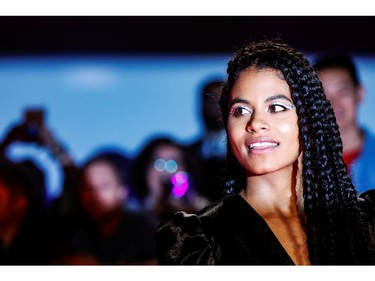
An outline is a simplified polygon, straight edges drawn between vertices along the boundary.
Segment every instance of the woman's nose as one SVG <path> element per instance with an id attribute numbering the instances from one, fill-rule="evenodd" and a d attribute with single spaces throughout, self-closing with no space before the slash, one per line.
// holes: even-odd
<path id="1" fill-rule="evenodd" d="M 254 111 L 251 117 L 246 126 L 246 131 L 251 132 L 257 132 L 270 129 L 269 128 L 269 124 L 265 116 L 259 112 Z"/>

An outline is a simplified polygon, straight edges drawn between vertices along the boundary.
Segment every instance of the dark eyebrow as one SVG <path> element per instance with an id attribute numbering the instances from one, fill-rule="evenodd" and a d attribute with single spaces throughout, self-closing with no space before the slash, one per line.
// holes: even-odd
<path id="1" fill-rule="evenodd" d="M 265 100 L 265 102 L 269 102 L 278 99 L 284 99 L 290 102 L 291 103 L 293 103 L 292 100 L 285 96 L 280 94 L 281 95 L 276 95 L 269 97 Z M 236 97 L 231 101 L 230 106 L 232 107 L 234 104 L 239 103 L 249 104 L 249 101 L 241 98 Z"/>
<path id="2" fill-rule="evenodd" d="M 233 99 L 230 104 L 230 106 L 231 108 L 234 104 L 239 103 L 249 104 L 249 101 L 247 100 L 236 97 L 236 98 Z"/>
<path id="3" fill-rule="evenodd" d="M 269 97 L 265 100 L 265 102 L 269 102 L 277 99 L 284 99 L 290 102 L 291 103 L 293 103 L 291 99 L 290 99 L 284 95 L 280 95 L 282 94 L 278 95 L 277 95 Z"/>

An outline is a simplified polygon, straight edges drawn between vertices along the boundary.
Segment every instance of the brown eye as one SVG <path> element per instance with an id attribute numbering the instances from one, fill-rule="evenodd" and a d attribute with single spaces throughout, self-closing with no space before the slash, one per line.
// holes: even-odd
<path id="1" fill-rule="evenodd" d="M 274 114 L 272 113 L 277 113 L 282 112 L 293 109 L 295 108 L 293 104 L 287 105 L 288 104 L 278 103 L 274 103 L 270 105 L 267 110 L 268 112 Z"/>
<path id="2" fill-rule="evenodd" d="M 268 110 L 270 113 L 274 113 L 281 112 L 286 110 L 286 107 L 283 106 L 278 104 L 273 104 L 269 106 Z"/>
<path id="3" fill-rule="evenodd" d="M 233 107 L 230 112 L 231 115 L 235 117 L 237 117 L 247 114 L 251 114 L 252 112 L 249 108 L 241 106 L 236 106 L 238 107 Z"/>

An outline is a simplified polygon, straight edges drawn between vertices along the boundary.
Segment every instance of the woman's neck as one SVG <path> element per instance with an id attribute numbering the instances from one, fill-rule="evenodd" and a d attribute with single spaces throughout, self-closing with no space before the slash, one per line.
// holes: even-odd
<path id="1" fill-rule="evenodd" d="M 248 178 L 246 188 L 240 194 L 255 210 L 265 221 L 295 264 L 300 265 L 310 264 L 307 247 L 305 230 L 302 217 L 303 207 L 299 208 L 302 204 L 302 192 L 301 177 L 297 173 L 295 169 L 291 173 L 286 174 L 282 172 Z"/>
<path id="2" fill-rule="evenodd" d="M 293 179 L 293 173 L 276 172 L 271 174 L 256 176 L 251 176 L 247 178 L 247 184 L 245 189 L 241 193 L 241 195 L 263 218 L 276 213 L 281 213 L 288 216 L 297 214 L 297 209 L 296 180 Z"/>

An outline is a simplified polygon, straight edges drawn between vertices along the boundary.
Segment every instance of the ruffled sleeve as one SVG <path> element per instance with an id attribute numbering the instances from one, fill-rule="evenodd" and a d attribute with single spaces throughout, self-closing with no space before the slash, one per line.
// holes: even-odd
<path id="1" fill-rule="evenodd" d="M 203 228 L 201 220 L 196 214 L 188 214 L 182 211 L 176 213 L 168 220 L 162 223 L 156 230 L 156 239 L 158 262 L 161 265 L 204 265 L 214 264 L 217 259 L 217 254 L 218 250 L 212 237 L 208 237 Z"/>

